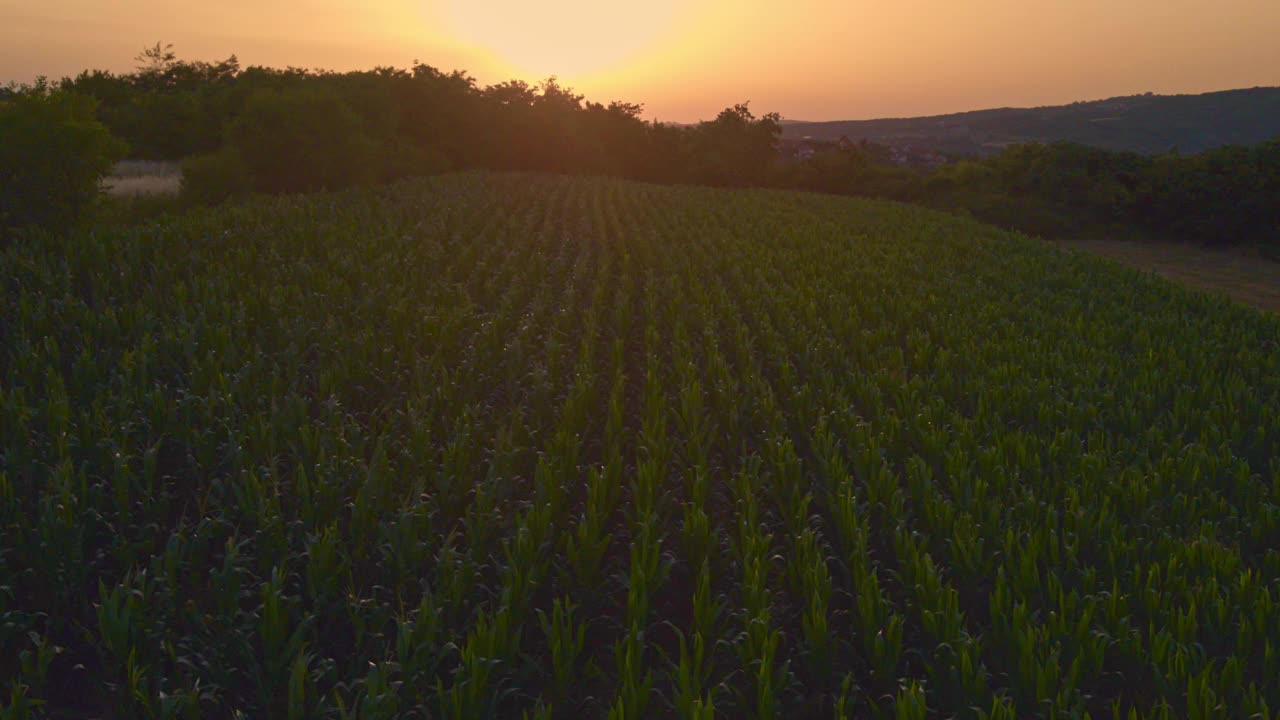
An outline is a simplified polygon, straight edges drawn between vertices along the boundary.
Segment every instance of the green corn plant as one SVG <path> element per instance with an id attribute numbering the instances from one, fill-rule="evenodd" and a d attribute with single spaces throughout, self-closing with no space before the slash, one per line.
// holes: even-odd
<path id="1" fill-rule="evenodd" d="M 854 704 L 854 700 L 850 697 L 854 687 L 854 681 L 851 673 L 846 673 L 841 682 L 839 693 L 836 697 L 833 709 L 833 716 L 834 720 L 848 720 L 853 717 L 852 712 Z"/>
<path id="2" fill-rule="evenodd" d="M 750 690 L 743 693 L 745 704 L 751 708 L 751 716 L 761 718 L 774 717 L 779 709 L 779 696 L 787 674 L 786 663 L 780 661 L 776 654 L 782 634 L 772 624 L 767 578 L 770 537 L 760 531 L 758 523 L 758 510 L 752 490 L 752 470 L 746 470 L 738 476 L 737 495 L 741 510 L 739 518 L 739 552 L 743 570 L 743 628 L 739 653 L 746 671 L 751 679 Z"/>
<path id="3" fill-rule="evenodd" d="M 903 653 L 903 632 L 904 622 L 901 616 L 890 612 L 883 627 L 873 635 L 866 636 L 870 645 L 870 654 L 879 677 L 884 678 L 892 677 L 897 668 Z"/>
<path id="4" fill-rule="evenodd" d="M 983 702 L 990 696 L 986 669 L 981 659 L 981 648 L 978 642 L 967 635 L 954 649 L 956 654 L 954 674 L 959 678 L 953 683 L 958 687 L 960 695 L 972 704 Z"/>
<path id="5" fill-rule="evenodd" d="M 716 713 L 714 702 L 709 698 L 705 700 L 695 700 L 692 705 L 689 716 L 690 720 L 714 720 Z"/>
<path id="6" fill-rule="evenodd" d="M 710 556 L 712 541 L 712 523 L 702 504 L 695 501 L 685 505 L 682 511 L 683 515 L 683 522 L 681 527 L 684 549 L 691 563 L 701 565 Z"/>
<path id="7" fill-rule="evenodd" d="M 442 620 L 433 593 L 424 592 L 417 608 L 410 614 L 396 620 L 395 656 L 404 677 L 411 683 L 419 682 L 434 676 L 442 651 Z"/>
<path id="8" fill-rule="evenodd" d="M 830 631 L 828 623 L 828 611 L 829 585 L 825 592 L 816 581 L 807 597 L 807 601 L 802 613 L 801 623 L 802 631 L 809 654 L 809 663 L 815 676 L 821 676 L 829 670 L 831 654 Z"/>
<path id="9" fill-rule="evenodd" d="M 618 694 L 608 713 L 609 720 L 627 720 L 645 717 L 654 681 L 652 672 L 643 667 L 644 634 L 633 626 L 615 648 L 615 658 L 619 674 L 619 683 Z"/>
<path id="10" fill-rule="evenodd" d="M 0 719 L 7 720 L 27 720 L 38 717 L 37 711 L 47 703 L 43 700 L 30 696 L 30 687 L 21 683 L 14 683 L 11 687 L 7 702 L 0 703 Z"/>
<path id="11" fill-rule="evenodd" d="M 701 634 L 708 638 L 718 637 L 721 624 L 721 619 L 725 611 L 725 601 L 713 596 L 710 562 L 704 560 L 698 572 L 693 598 L 692 609 L 692 620 L 694 632 Z"/>
<path id="12" fill-rule="evenodd" d="M 391 680 L 392 672 L 383 664 L 372 664 L 362 682 L 361 695 L 355 707 L 355 716 L 361 718 L 370 718 L 376 720 L 388 720 L 403 716 L 397 688 L 398 683 Z"/>
<path id="13" fill-rule="evenodd" d="M 318 604 L 338 597 L 341 591 L 340 583 L 346 574 L 340 542 L 340 532 L 336 522 L 331 524 L 312 539 L 308 546 L 306 576 L 308 594 Z"/>
<path id="14" fill-rule="evenodd" d="M 291 600 L 285 593 L 283 572 L 278 567 L 272 571 L 271 579 L 261 586 L 261 607 L 258 630 L 261 641 L 264 676 L 261 681 L 261 688 L 267 698 L 277 688 L 284 688 L 288 684 L 289 675 L 297 657 L 302 654 L 310 624 L 307 618 L 295 622 L 290 608 Z"/>
<path id="15" fill-rule="evenodd" d="M 611 535 L 607 532 L 606 525 L 613 508 L 610 492 L 610 483 L 598 468 L 589 468 L 587 475 L 587 489 L 586 510 L 571 534 L 566 536 L 566 555 L 579 586 L 583 588 L 596 587 L 601 579 L 601 566 L 611 541 Z"/>
<path id="16" fill-rule="evenodd" d="M 677 416 L 679 437 L 683 438 L 687 456 L 686 463 L 690 471 L 689 501 L 700 506 L 706 503 L 705 475 L 709 470 L 711 445 L 711 427 L 707 417 L 701 386 L 696 376 L 696 367 L 691 360 L 682 365 L 682 377 Z"/>
<path id="17" fill-rule="evenodd" d="M 124 663 L 124 680 L 121 689 L 126 700 L 126 706 L 149 715 L 154 713 L 153 701 L 148 674 L 148 667 L 138 660 L 136 648 L 132 648 Z"/>
<path id="18" fill-rule="evenodd" d="M 985 710 L 979 709 L 977 716 L 980 720 L 1014 720 L 1018 717 L 1016 712 L 1016 708 L 1010 699 L 1003 697 L 997 697 L 993 699 L 992 704 L 989 710 Z"/>
<path id="19" fill-rule="evenodd" d="M 550 618 L 541 610 L 536 611 L 551 654 L 553 683 L 552 694 L 557 702 L 565 700 L 575 678 L 577 660 L 583 649 L 586 630 L 585 624 L 574 622 L 574 605 L 568 600 L 555 599 Z"/>
<path id="20" fill-rule="evenodd" d="M 1228 713 L 1228 709 L 1224 700 L 1219 698 L 1213 687 L 1211 675 L 1213 669 L 1207 669 L 1187 681 L 1185 715 L 1190 720 L 1204 720 L 1208 718 L 1221 717 Z"/>
<path id="21" fill-rule="evenodd" d="M 23 686 L 33 695 L 38 696 L 43 694 L 47 684 L 52 663 L 58 656 L 64 652 L 64 648 L 54 644 L 47 638 L 33 631 L 26 634 L 32 646 L 19 654 L 19 664 Z M 121 632 L 119 629 L 112 632 Z"/>
<path id="22" fill-rule="evenodd" d="M 629 624 L 643 626 L 648 622 L 652 597 L 664 580 L 665 571 L 660 554 L 661 545 L 653 535 L 652 525 L 645 523 L 638 528 L 638 533 L 632 544 L 631 551 L 631 562 L 627 582 L 627 618 Z"/>
<path id="23" fill-rule="evenodd" d="M 248 541 L 238 541 L 233 537 L 228 537 L 225 543 L 222 562 L 220 566 L 211 570 L 211 581 L 216 608 L 221 615 L 234 616 L 247 592 L 243 586 L 243 579 L 248 572 L 245 567 L 246 561 L 240 550 Z"/>
<path id="24" fill-rule="evenodd" d="M 309 669 L 311 657 L 305 650 L 305 646 L 293 659 L 290 667 L 287 691 L 287 713 L 289 720 L 296 720 L 307 717 L 313 702 L 314 691 L 311 685 Z"/>
<path id="25" fill-rule="evenodd" d="M 689 640 L 683 633 L 678 634 L 679 646 L 679 658 L 674 673 L 674 693 L 673 702 L 677 715 L 682 718 L 700 717 L 711 704 L 711 699 L 707 686 L 711 669 L 708 656 L 706 643 L 702 634 L 696 631 Z"/>
<path id="26" fill-rule="evenodd" d="M 445 614 L 446 623 L 457 623 L 475 589 L 475 563 L 459 545 L 461 541 L 456 533 L 452 533 L 443 539 L 434 559 L 434 564 L 437 576 L 434 580 L 433 589 L 436 597 L 435 604 L 439 611 Z"/>
<path id="27" fill-rule="evenodd" d="M 510 633 L 514 631 L 512 619 L 504 607 L 490 616 L 482 613 L 460 651 L 460 666 L 451 686 L 446 689 L 438 680 L 437 693 L 441 700 L 440 714 L 444 717 L 457 719 L 483 717 L 491 713 L 495 703 L 491 682 L 495 670 L 508 656 L 508 649 L 513 643 Z"/>
<path id="28" fill-rule="evenodd" d="M 1113 720 L 1136 720 L 1140 717 L 1136 707 L 1130 707 L 1128 713 L 1123 712 L 1123 705 L 1120 700 L 1116 700 L 1111 703 L 1111 712 Z"/>
<path id="29" fill-rule="evenodd" d="M 135 583 L 146 587 L 146 575 L 144 570 L 136 575 L 127 575 L 122 582 L 110 590 L 99 580 L 99 603 L 96 609 L 98 631 L 102 646 L 109 657 L 122 662 L 134 653 L 136 637 L 139 631 L 140 613 L 146 596 L 145 589 L 135 588 Z"/>
<path id="30" fill-rule="evenodd" d="M 718 635 L 724 604 L 711 596 L 711 576 L 709 562 L 704 560 L 699 571 L 694 592 L 692 608 L 692 631 L 689 637 L 677 630 L 680 650 L 679 660 L 675 673 L 675 694 L 674 703 L 678 714 L 682 717 L 701 717 L 714 712 L 712 690 L 709 686 L 713 670 L 712 643 Z"/>
<path id="31" fill-rule="evenodd" d="M 767 618 L 760 618 L 754 626 L 756 632 L 748 631 L 748 635 L 758 635 L 757 639 L 751 643 L 754 647 L 754 692 L 752 716 L 760 719 L 777 717 L 780 709 L 780 697 L 787 674 L 786 664 L 779 661 L 777 654 L 781 633 L 777 630 L 768 631 L 765 625 Z"/>
<path id="32" fill-rule="evenodd" d="M 527 710 L 522 713 L 523 720 L 551 720 L 555 716 L 553 711 L 554 707 L 553 705 L 544 704 L 539 700 L 531 712 Z"/>
<path id="33" fill-rule="evenodd" d="M 1255 718 L 1262 720 L 1270 720 L 1275 716 L 1270 710 L 1268 703 L 1262 692 L 1258 688 L 1256 684 L 1250 683 L 1240 703 L 1240 712 L 1244 717 Z"/>
<path id="34" fill-rule="evenodd" d="M 924 688 L 917 682 L 913 680 L 901 689 L 894 701 L 894 720 L 924 720 L 928 715 Z"/>

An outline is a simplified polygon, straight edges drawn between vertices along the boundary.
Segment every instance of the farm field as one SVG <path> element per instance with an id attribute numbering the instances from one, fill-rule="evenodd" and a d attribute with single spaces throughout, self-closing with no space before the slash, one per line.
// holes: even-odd
<path id="1" fill-rule="evenodd" d="M 699 189 L 532 175 L 461 174 L 337 194 L 272 198 L 143 226 L 20 240 L 0 250 L 0 673 L 2 705 L 17 718 L 28 702 L 50 717 L 613 718 L 1275 718 L 1280 699 L 1280 319 L 1101 260 L 916 207 L 796 193 Z"/>

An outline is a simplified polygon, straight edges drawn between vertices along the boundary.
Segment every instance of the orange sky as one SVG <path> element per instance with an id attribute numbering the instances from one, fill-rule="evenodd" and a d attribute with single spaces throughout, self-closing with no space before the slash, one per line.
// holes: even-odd
<path id="1" fill-rule="evenodd" d="M 141 47 L 163 39 L 187 59 L 220 59 L 235 52 L 243 63 L 348 69 L 387 65 L 407 67 L 415 58 L 443 69 L 465 69 L 485 84 L 516 77 L 534 81 L 552 74 L 592 99 L 643 102 L 650 117 L 685 121 L 712 116 L 721 108 L 748 99 L 757 112 L 778 111 L 788 118 L 815 120 L 919 115 L 991 107 L 1053 104 L 1143 92 L 1195 92 L 1280 83 L 1280 0 L 773 0 L 646 0 L 629 4 L 599 0 L 384 0 L 366 3 L 307 0 L 0 0 L 0 82 L 72 74 L 88 66 L 126 72 Z"/>

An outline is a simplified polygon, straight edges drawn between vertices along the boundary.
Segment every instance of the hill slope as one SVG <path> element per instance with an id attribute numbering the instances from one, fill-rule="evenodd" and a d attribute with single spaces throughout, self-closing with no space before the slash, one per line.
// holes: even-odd
<path id="1" fill-rule="evenodd" d="M 1157 153 L 1175 148 L 1186 154 L 1224 145 L 1250 145 L 1280 137 L 1280 88 L 1255 88 L 1190 95 L 1139 95 L 1050 107 L 994 109 L 919 118 L 787 123 L 784 127 L 784 137 L 836 140 L 843 136 L 890 145 L 911 145 L 950 153 L 979 154 L 994 152 L 1004 145 L 1031 141 L 1048 142 L 1063 140 L 1114 150 Z"/>
<path id="2" fill-rule="evenodd" d="M 528 176 L 459 175 L 358 192 L 273 199 L 142 228 L 23 240 L 0 251 L 0 380 L 0 671 L 59 716 L 142 716 L 195 704 L 208 716 L 339 717 L 340 705 L 365 717 L 531 717 L 684 716 L 712 704 L 723 717 L 952 716 L 974 706 L 1004 717 L 1091 713 L 1189 716 L 1203 704 L 1237 718 L 1280 705 L 1280 614 L 1274 611 L 1279 570 L 1280 321 L 1094 260 L 918 208 L 802 194 L 661 187 L 615 181 Z"/>

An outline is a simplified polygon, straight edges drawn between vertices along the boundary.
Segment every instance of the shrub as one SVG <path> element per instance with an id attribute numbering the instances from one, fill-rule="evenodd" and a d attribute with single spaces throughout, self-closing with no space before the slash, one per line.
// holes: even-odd
<path id="1" fill-rule="evenodd" d="M 94 117 L 95 102 L 90 98 L 62 91 L 50 91 L 42 83 L 0 102 L 0 205 L 0 233 L 19 227 L 33 225 L 53 229 L 63 229 L 81 220 L 99 194 L 101 180 L 125 153 L 127 147 Z"/>
<path id="2" fill-rule="evenodd" d="M 252 180 L 248 169 L 239 152 L 232 148 L 225 148 L 217 153 L 194 156 L 185 160 L 182 165 L 181 194 L 184 200 L 207 205 L 216 205 L 250 191 Z"/>

